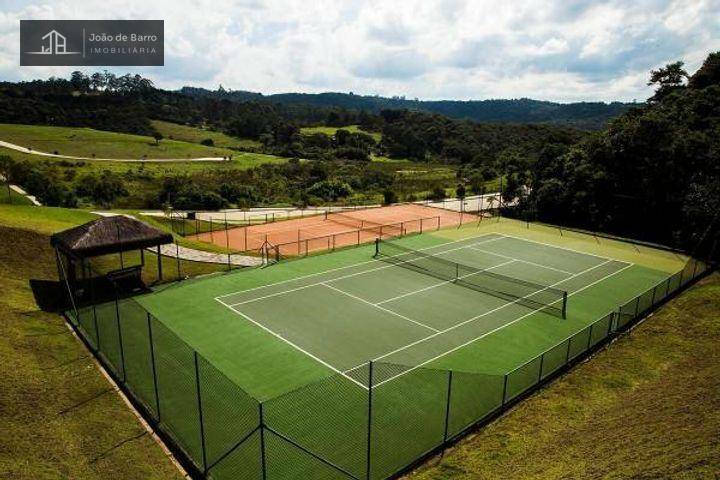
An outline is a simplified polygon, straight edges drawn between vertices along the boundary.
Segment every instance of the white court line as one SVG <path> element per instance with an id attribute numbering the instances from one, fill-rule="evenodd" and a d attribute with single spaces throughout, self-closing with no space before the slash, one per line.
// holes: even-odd
<path id="1" fill-rule="evenodd" d="M 570 275 L 574 273 L 569 271 L 568 271 L 545 265 L 525 260 L 515 258 L 500 254 L 490 251 L 471 246 L 468 248 L 478 251 L 496 256 L 502 258 L 511 259 L 515 261 L 527 264 L 532 265 Z"/>
<path id="2" fill-rule="evenodd" d="M 374 259 L 340 267 L 338 267 L 292 278 L 243 290 L 240 290 L 215 297 L 217 299 L 226 297 L 240 293 L 243 293 L 282 284 L 320 275 L 331 272 L 352 268 L 359 266 L 376 262 Z M 499 240 L 503 238 L 502 234 L 494 232 L 487 232 L 489 233 L 474 237 L 468 237 L 461 239 L 450 241 L 435 245 L 418 249 L 418 251 L 423 251 L 470 240 L 482 239 L 483 238 L 492 235 L 497 235 L 500 236 L 486 241 L 490 241 Z M 479 244 L 487 242 L 472 242 L 469 245 Z"/>
<path id="3" fill-rule="evenodd" d="M 623 261 L 591 253 L 581 251 L 573 249 L 550 244 L 534 240 L 527 239 L 519 237 L 512 235 L 501 233 L 497 234 L 510 238 L 523 241 L 542 245 L 556 249 L 564 250 L 569 251 L 580 254 L 594 257 L 606 260 L 610 260 L 615 261 L 629 265 L 633 265 L 633 263 Z"/>
<path id="4" fill-rule="evenodd" d="M 375 388 L 394 379 L 406 374 L 431 362 L 443 357 L 491 334 L 497 331 L 515 323 L 542 309 L 536 309 L 508 323 L 504 324 L 477 337 L 469 341 L 455 347 L 445 352 L 423 362 L 399 374 L 382 381 L 372 387 Z M 624 267 L 612 273 L 607 275 L 600 279 L 585 286 L 580 289 L 568 294 L 569 297 L 613 276 L 635 265 L 633 263 L 629 263 Z M 600 265 L 604 265 L 614 260 L 609 260 Z M 618 262 L 621 263 L 628 263 L 626 262 Z M 590 269 L 596 268 L 595 266 Z"/>
<path id="5" fill-rule="evenodd" d="M 375 305 L 380 305 L 402 298 L 436 288 L 446 284 L 452 283 L 456 280 L 448 280 L 417 290 L 413 291 L 390 298 L 376 303 Z M 480 272 L 475 272 L 465 275 L 459 277 L 460 279 L 468 277 L 484 271 L 490 270 L 496 268 L 512 263 L 516 261 L 514 258 L 505 262 L 480 270 Z"/>
<path id="6" fill-rule="evenodd" d="M 254 302 L 278 296 L 316 286 L 320 286 L 324 284 L 324 282 L 332 282 L 353 277 L 396 266 L 396 264 L 383 264 L 382 266 L 349 274 L 334 278 L 317 282 L 312 284 L 303 285 L 295 288 L 284 290 L 270 294 L 253 298 L 240 302 L 231 304 L 231 306 L 236 306 Z M 454 251 L 467 248 L 471 245 L 464 245 L 462 246 L 436 253 L 435 255 L 442 255 Z M 502 239 L 502 236 L 481 242 L 474 243 L 474 245 L 483 244 Z M 379 260 L 372 260 L 372 261 L 376 262 Z M 245 293 L 244 292 L 235 292 L 238 293 Z"/>
<path id="7" fill-rule="evenodd" d="M 340 289 L 326 283 L 320 283 L 324 286 L 347 296 L 363 303 L 374 307 L 391 314 L 410 322 L 417 325 L 433 331 L 435 332 L 439 332 L 439 330 L 412 319 L 399 313 L 373 303 Z"/>
<path id="8" fill-rule="evenodd" d="M 609 263 L 613 260 L 608 260 L 557 282 L 542 289 L 538 290 L 527 296 L 519 298 L 511 302 L 506 303 L 481 314 L 470 318 L 460 323 L 454 325 L 440 332 L 416 341 L 372 359 L 373 362 L 384 358 L 419 344 L 425 341 L 450 331 L 509 306 L 515 304 L 528 297 L 542 291 L 556 286 L 575 277 L 579 276 Z M 530 314 L 534 313 L 546 307 L 531 310 Z M 357 368 L 362 365 L 354 366 L 351 370 L 345 370 L 347 372 Z M 504 325 L 509 325 L 520 319 L 517 319 Z M 519 318 L 527 317 L 525 315 Z"/>
<path id="9" fill-rule="evenodd" d="M 368 391 L 368 387 L 364 385 L 328 363 L 311 353 L 303 349 L 294 343 L 273 331 L 250 317 L 249 316 L 216 298 L 217 301 L 268 333 L 285 342 L 328 368 L 350 380 L 362 388 Z"/>

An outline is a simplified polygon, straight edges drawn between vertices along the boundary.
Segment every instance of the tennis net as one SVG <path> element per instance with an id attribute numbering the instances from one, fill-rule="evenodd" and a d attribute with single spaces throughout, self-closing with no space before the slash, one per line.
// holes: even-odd
<path id="1" fill-rule="evenodd" d="M 562 290 L 458 263 L 430 254 L 378 239 L 376 243 L 376 258 L 421 273 L 450 282 L 537 310 L 541 310 L 566 319 L 567 292 Z"/>
<path id="2" fill-rule="evenodd" d="M 366 221 L 362 219 L 356 218 L 352 216 L 339 213 L 326 213 L 326 219 L 335 223 L 360 229 L 366 226 L 379 226 L 380 224 L 375 223 Z"/>

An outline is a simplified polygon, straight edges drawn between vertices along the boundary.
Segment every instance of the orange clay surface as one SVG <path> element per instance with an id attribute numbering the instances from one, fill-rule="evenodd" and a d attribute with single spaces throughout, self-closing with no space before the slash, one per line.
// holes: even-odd
<path id="1" fill-rule="evenodd" d="M 312 252 L 371 242 L 378 238 L 390 238 L 478 221 L 477 215 L 452 211 L 418 204 L 401 204 L 391 206 L 348 211 L 341 214 L 329 213 L 326 219 L 323 215 L 304 218 L 299 218 L 278 222 L 232 228 L 226 231 L 206 232 L 189 237 L 238 251 L 259 251 L 266 242 L 277 248 L 282 256 L 304 255 Z"/>

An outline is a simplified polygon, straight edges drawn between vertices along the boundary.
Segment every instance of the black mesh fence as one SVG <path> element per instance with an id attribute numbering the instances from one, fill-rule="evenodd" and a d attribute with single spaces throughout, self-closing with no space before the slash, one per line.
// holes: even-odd
<path id="1" fill-rule="evenodd" d="M 67 317 L 78 333 L 157 431 L 169 442 L 195 476 L 216 479 L 381 479 L 394 476 L 427 455 L 440 450 L 470 429 L 487 421 L 585 357 L 703 274 L 709 265 L 692 259 L 682 270 L 673 275 L 504 375 L 383 363 L 365 364 L 347 375 L 336 374 L 262 402 L 252 397 L 145 309 L 138 298 L 118 284 L 89 274 L 80 282 L 64 282 L 71 304 Z M 73 267 L 66 260 L 58 257 L 62 273 Z"/>

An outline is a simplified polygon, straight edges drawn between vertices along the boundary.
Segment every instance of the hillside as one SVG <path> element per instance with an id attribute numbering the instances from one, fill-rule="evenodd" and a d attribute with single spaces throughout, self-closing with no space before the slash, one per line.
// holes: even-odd
<path id="1" fill-rule="evenodd" d="M 451 118 L 471 120 L 477 122 L 500 123 L 544 123 L 567 126 L 587 130 L 596 130 L 604 127 L 608 121 L 629 110 L 634 104 L 615 102 L 610 103 L 598 102 L 582 102 L 565 104 L 524 98 L 520 99 L 498 99 L 465 101 L 447 100 L 435 101 L 409 100 L 402 97 L 394 97 L 366 96 L 333 92 L 315 94 L 295 93 L 287 93 L 267 95 L 243 91 L 213 91 L 192 87 L 183 87 L 180 92 L 191 96 L 208 98 L 225 99 L 238 102 L 261 101 L 284 105 L 308 105 L 325 108 L 339 108 L 353 110 L 364 110 L 376 114 L 385 109 L 404 109 L 441 114 Z"/>
<path id="2" fill-rule="evenodd" d="M 634 330 L 606 348 L 589 361 L 517 406 L 502 418 L 463 440 L 438 461 L 432 460 L 409 477 L 417 480 L 472 479 L 569 479 L 640 478 L 715 479 L 720 466 L 720 374 L 717 367 L 720 363 L 720 275 L 714 274 L 662 308 Z"/>
<path id="3" fill-rule="evenodd" d="M 0 426 L 4 434 L 0 453 L 0 478 L 39 480 L 64 478 L 83 479 L 180 479 L 181 475 L 98 370 L 87 350 L 66 326 L 58 314 L 41 311 L 35 302 L 29 280 L 48 283 L 56 280 L 56 268 L 49 242 L 49 233 L 92 220 L 94 216 L 80 211 L 35 207 L 31 209 L 0 206 L 0 281 L 4 292 L 0 299 L 0 361 L 5 366 L 0 371 Z"/>

